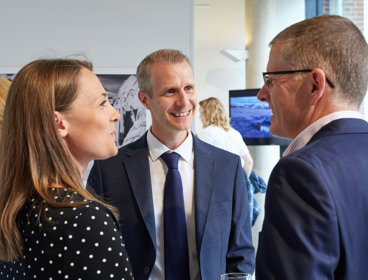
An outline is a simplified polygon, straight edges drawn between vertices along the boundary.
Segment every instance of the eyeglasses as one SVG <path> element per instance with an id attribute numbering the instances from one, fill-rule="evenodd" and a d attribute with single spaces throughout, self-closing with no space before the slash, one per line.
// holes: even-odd
<path id="1" fill-rule="evenodd" d="M 292 70 L 284 71 L 266 72 L 262 72 L 264 83 L 265 88 L 269 88 L 268 87 L 272 82 L 272 80 L 269 75 L 276 75 L 285 74 L 304 73 L 310 72 L 313 70 L 309 69 L 305 69 L 301 70 Z M 332 88 L 336 87 L 335 86 L 326 76 L 326 81 L 329 85 Z"/>

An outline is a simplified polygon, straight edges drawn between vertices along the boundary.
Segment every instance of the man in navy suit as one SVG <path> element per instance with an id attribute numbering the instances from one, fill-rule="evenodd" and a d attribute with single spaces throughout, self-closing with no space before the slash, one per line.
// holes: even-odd
<path id="1" fill-rule="evenodd" d="M 119 210 L 122 230 L 135 279 L 165 279 L 163 200 L 164 185 L 167 168 L 160 156 L 167 151 L 176 151 L 179 155 L 179 171 L 181 175 L 185 210 L 190 279 L 200 279 L 209 280 L 220 279 L 221 274 L 227 272 L 246 272 L 252 274 L 254 270 L 254 249 L 252 244 L 246 184 L 239 157 L 209 145 L 196 138 L 190 131 L 191 126 L 197 104 L 197 100 L 192 70 L 188 58 L 178 50 L 163 49 L 148 55 L 137 68 L 137 77 L 140 90 L 138 96 L 141 102 L 151 113 L 152 125 L 146 134 L 138 140 L 120 149 L 118 155 L 107 160 L 96 161 L 89 176 L 89 185 L 93 187 L 97 193 L 102 195 Z"/>
<path id="2" fill-rule="evenodd" d="M 268 103 L 272 111 L 270 132 L 275 135 L 293 140 L 271 173 L 266 195 L 264 224 L 260 235 L 256 263 L 256 280 L 289 279 L 319 279 L 366 279 L 368 272 L 368 168 L 368 125 L 359 110 L 367 89 L 368 73 L 368 46 L 359 29 L 348 19 L 337 16 L 321 16 L 302 21 L 291 26 L 279 33 L 270 43 L 271 49 L 267 68 L 267 72 L 263 73 L 265 83 L 258 95 L 259 99 Z"/>

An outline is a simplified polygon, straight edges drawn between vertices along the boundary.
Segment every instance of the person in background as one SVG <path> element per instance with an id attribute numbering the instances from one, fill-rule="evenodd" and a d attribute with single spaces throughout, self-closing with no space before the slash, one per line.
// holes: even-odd
<path id="1" fill-rule="evenodd" d="M 229 118 L 220 100 L 214 97 L 211 97 L 199 102 L 200 107 L 199 111 L 201 120 L 204 128 L 199 134 L 199 138 L 204 141 L 219 148 L 229 151 L 240 156 L 243 168 L 248 178 L 249 177 L 253 168 L 253 160 L 249 151 L 241 135 L 238 131 L 231 127 Z"/>
<path id="2" fill-rule="evenodd" d="M 0 77 L 0 130 L 1 130 L 5 105 L 8 92 L 11 83 L 9 80 L 2 77 Z"/>
<path id="3" fill-rule="evenodd" d="M 199 135 L 200 139 L 219 148 L 229 151 L 240 156 L 243 168 L 247 177 L 246 179 L 248 194 L 248 198 L 250 214 L 251 227 L 255 224 L 256 220 L 259 215 L 261 210 L 254 196 L 255 193 L 265 193 L 267 186 L 263 180 L 253 169 L 253 160 L 249 151 L 241 135 L 238 131 L 231 127 L 230 121 L 220 100 L 214 97 L 209 98 L 199 102 L 200 108 L 200 117 L 202 121 L 204 129 L 202 131 Z"/>
<path id="4" fill-rule="evenodd" d="M 367 91 L 368 71 L 368 45 L 359 29 L 349 20 L 344 17 L 327 15 L 304 20 L 292 25 L 279 33 L 270 43 L 271 48 L 267 68 L 267 72 L 263 73 L 264 85 L 258 93 L 258 98 L 268 103 L 272 111 L 270 133 L 280 137 L 292 139 L 282 158 L 273 169 L 269 180 L 265 204 L 265 218 L 259 240 L 256 263 L 256 280 L 287 279 L 365 279 L 368 274 L 368 228 L 365 223 L 368 219 L 368 148 L 368 124 L 358 110 Z"/>
<path id="5" fill-rule="evenodd" d="M 11 84 L 5 109 L 0 149 L 0 279 L 133 279 L 131 270 L 123 239 L 119 231 L 114 208 L 98 200 L 83 188 L 82 174 L 89 161 L 93 159 L 103 159 L 114 155 L 118 152 L 115 143 L 115 124 L 121 117 L 109 103 L 104 89 L 95 75 L 91 72 L 92 66 L 89 62 L 70 59 L 42 59 L 31 62 L 20 70 Z"/>
<path id="6" fill-rule="evenodd" d="M 119 149 L 118 155 L 110 159 L 95 162 L 88 181 L 98 194 L 102 194 L 118 208 L 121 215 L 120 222 L 136 280 L 155 279 L 178 280 L 198 279 L 207 280 L 220 279 L 220 275 L 226 272 L 242 272 L 253 273 L 254 257 L 248 208 L 246 203 L 247 197 L 244 173 L 238 156 L 210 145 L 198 139 L 191 133 L 190 129 L 197 105 L 197 99 L 193 75 L 189 60 L 184 54 L 177 50 L 163 49 L 152 53 L 143 59 L 136 70 L 139 87 L 138 97 L 147 110 L 151 111 L 152 125 L 143 137 Z M 169 162 L 169 157 L 174 161 L 177 165 Z"/>

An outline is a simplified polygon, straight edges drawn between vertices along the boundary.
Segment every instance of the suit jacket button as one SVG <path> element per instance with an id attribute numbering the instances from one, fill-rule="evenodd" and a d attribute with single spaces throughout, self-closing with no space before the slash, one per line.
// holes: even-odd
<path id="1" fill-rule="evenodd" d="M 144 273 L 148 274 L 150 272 L 150 268 L 149 267 L 145 267 L 144 269 Z"/>

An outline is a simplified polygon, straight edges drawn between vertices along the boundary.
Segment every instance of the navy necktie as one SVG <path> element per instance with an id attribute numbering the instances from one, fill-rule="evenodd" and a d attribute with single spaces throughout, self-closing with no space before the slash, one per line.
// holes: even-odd
<path id="1" fill-rule="evenodd" d="M 165 280 L 189 280 L 189 264 L 187 238 L 185 212 L 181 177 L 178 168 L 178 164 L 179 154 L 172 152 L 174 153 L 165 153 L 161 156 L 168 168 L 164 189 L 164 226 L 165 270 Z"/>

